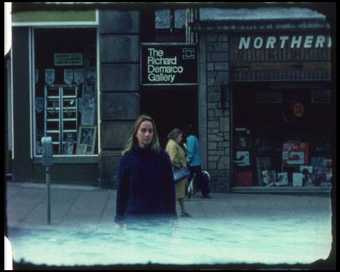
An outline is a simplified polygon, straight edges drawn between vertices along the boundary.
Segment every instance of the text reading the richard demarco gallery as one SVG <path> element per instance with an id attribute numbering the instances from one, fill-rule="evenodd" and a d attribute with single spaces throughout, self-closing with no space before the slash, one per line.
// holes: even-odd
<path id="1" fill-rule="evenodd" d="M 178 65 L 178 61 L 177 56 L 172 57 L 168 57 L 164 55 L 164 50 L 160 49 L 152 48 L 148 48 L 147 65 L 147 73 L 148 81 L 155 83 L 174 83 L 177 74 L 182 74 L 184 70 L 183 65 Z"/>

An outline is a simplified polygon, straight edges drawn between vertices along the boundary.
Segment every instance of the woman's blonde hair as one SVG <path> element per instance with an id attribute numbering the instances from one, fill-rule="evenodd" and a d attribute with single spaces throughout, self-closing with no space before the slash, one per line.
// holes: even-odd
<path id="1" fill-rule="evenodd" d="M 147 115 L 140 115 L 136 121 L 135 122 L 133 128 L 127 141 L 127 142 L 126 146 L 122 152 L 122 156 L 123 155 L 130 151 L 135 147 L 138 146 L 138 141 L 136 137 L 136 135 L 140 126 L 144 121 L 148 121 L 152 123 L 153 129 L 153 137 L 152 141 L 150 145 L 151 150 L 155 151 L 156 152 L 160 152 L 160 146 L 158 134 L 155 122 L 152 117 L 151 117 Z"/>

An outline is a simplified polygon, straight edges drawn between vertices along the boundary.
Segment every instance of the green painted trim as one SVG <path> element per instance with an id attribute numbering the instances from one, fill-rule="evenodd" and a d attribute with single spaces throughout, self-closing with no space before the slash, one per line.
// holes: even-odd
<path id="1" fill-rule="evenodd" d="M 96 10 L 84 10 L 72 11 L 68 10 L 58 11 L 54 10 L 52 11 L 24 11 L 16 12 L 12 14 L 12 19 L 13 23 L 39 22 L 75 22 L 79 21 L 84 22 L 96 22 Z"/>

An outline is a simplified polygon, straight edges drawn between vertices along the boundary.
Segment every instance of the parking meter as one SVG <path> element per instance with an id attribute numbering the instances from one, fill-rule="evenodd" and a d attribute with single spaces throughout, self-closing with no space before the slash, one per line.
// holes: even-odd
<path id="1" fill-rule="evenodd" d="M 42 164 L 45 166 L 51 166 L 53 163 L 53 152 L 52 141 L 52 137 L 48 136 L 50 137 L 43 137 L 41 138 L 42 150 Z"/>
<path id="2" fill-rule="evenodd" d="M 50 167 L 53 163 L 53 155 L 52 138 L 50 137 L 43 137 L 41 138 L 42 150 L 43 148 L 42 157 L 42 163 L 45 167 L 45 176 L 47 188 L 47 221 L 49 225 L 51 222 L 51 210 L 50 189 L 50 174 L 49 169 Z"/>

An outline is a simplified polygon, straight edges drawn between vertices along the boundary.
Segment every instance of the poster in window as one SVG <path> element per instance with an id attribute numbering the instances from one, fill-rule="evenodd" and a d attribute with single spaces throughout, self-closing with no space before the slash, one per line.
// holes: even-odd
<path id="1" fill-rule="evenodd" d="M 74 69 L 73 72 L 74 80 L 75 84 L 79 85 L 83 83 L 84 81 L 84 73 L 83 69 Z"/>
<path id="2" fill-rule="evenodd" d="M 96 102 L 95 97 L 88 95 L 83 96 L 85 97 L 79 98 L 79 109 L 81 113 L 81 124 L 84 125 L 94 125 L 96 120 Z"/>
<path id="3" fill-rule="evenodd" d="M 73 76 L 74 78 L 73 70 L 71 69 L 64 69 L 64 81 L 67 85 L 71 85 L 73 82 Z"/>
<path id="4" fill-rule="evenodd" d="M 280 172 L 278 173 L 277 174 L 277 178 L 275 184 L 277 186 L 285 186 L 289 184 L 288 179 L 288 172 Z"/>
<path id="5" fill-rule="evenodd" d="M 313 185 L 313 167 L 309 165 L 304 165 L 300 166 L 300 173 L 302 173 L 304 177 L 303 178 L 303 184 L 304 186 L 309 185 Z"/>
<path id="6" fill-rule="evenodd" d="M 85 144 L 78 144 L 77 147 L 77 154 L 86 154 L 87 149 L 87 145 Z"/>
<path id="7" fill-rule="evenodd" d="M 37 113 L 39 113 L 43 112 L 44 106 L 44 97 L 35 97 L 35 109 Z"/>
<path id="8" fill-rule="evenodd" d="M 77 154 L 94 154 L 95 149 L 96 133 L 96 126 L 80 126 L 79 130 L 77 148 Z M 86 149 L 84 146 L 82 145 L 86 145 Z"/>
<path id="9" fill-rule="evenodd" d="M 250 166 L 250 156 L 249 151 L 236 151 L 236 156 L 235 161 L 236 165 L 241 167 L 244 166 Z"/>
<path id="10" fill-rule="evenodd" d="M 262 176 L 261 185 L 266 186 L 274 186 L 274 185 L 276 181 L 276 171 L 274 170 L 263 170 L 262 172 Z"/>
<path id="11" fill-rule="evenodd" d="M 96 68 L 94 67 L 89 67 L 88 69 L 87 67 L 86 74 L 86 80 L 88 85 L 94 85 L 96 82 Z"/>
<path id="12" fill-rule="evenodd" d="M 295 165 L 299 165 L 308 164 L 309 154 L 309 145 L 308 143 L 300 142 L 287 142 L 283 144 L 282 161 L 282 162 L 284 166 Z"/>
<path id="13" fill-rule="evenodd" d="M 45 83 L 48 85 L 52 85 L 55 81 L 55 69 L 45 69 Z"/>
<path id="14" fill-rule="evenodd" d="M 37 155 L 41 155 L 43 151 L 41 143 L 41 141 L 39 140 L 37 141 L 36 142 L 36 153 Z M 39 137 L 37 138 L 39 139 Z"/>
<path id="15" fill-rule="evenodd" d="M 304 176 L 302 173 L 294 172 L 293 171 L 292 178 L 292 183 L 294 187 L 299 186 L 297 187 L 303 186 L 303 182 Z"/>

